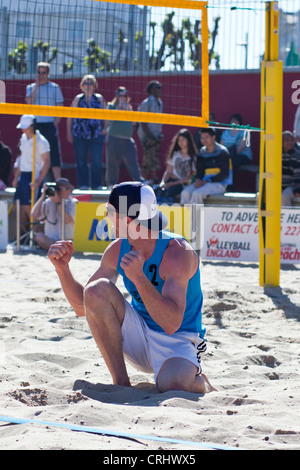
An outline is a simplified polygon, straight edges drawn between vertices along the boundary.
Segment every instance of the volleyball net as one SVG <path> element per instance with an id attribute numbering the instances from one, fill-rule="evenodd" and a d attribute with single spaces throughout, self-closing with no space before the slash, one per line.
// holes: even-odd
<path id="1" fill-rule="evenodd" d="M 200 1 L 178 0 L 50 0 L 0 0 L 0 22 L 1 26 L 0 41 L 0 113 L 7 114 L 47 116 L 127 121 L 128 111 L 71 107 L 74 97 L 81 93 L 80 82 L 85 75 L 94 75 L 98 84 L 96 92 L 101 94 L 107 103 L 114 98 L 116 89 L 120 86 L 126 87 L 133 109 L 131 120 L 137 122 L 156 122 L 183 126 L 206 127 L 209 116 L 208 42 L 209 38 L 207 22 L 207 2 Z M 63 95 L 63 106 L 51 106 L 26 103 L 26 87 L 37 80 L 37 65 L 42 62 L 51 64 L 49 79 L 59 85 Z M 163 86 L 163 96 L 169 104 L 158 117 L 157 113 L 138 112 L 138 105 L 145 98 L 147 84 L 155 79 Z"/>

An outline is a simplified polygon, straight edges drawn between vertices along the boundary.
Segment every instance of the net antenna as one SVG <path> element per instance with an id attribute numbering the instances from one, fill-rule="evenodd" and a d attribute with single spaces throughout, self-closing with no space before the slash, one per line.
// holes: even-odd
<path id="1" fill-rule="evenodd" d="M 143 7 L 155 7 L 158 9 L 168 8 L 175 9 L 186 9 L 194 12 L 201 25 L 201 56 L 199 68 L 199 89 L 201 89 L 200 103 L 197 107 L 198 113 L 189 112 L 185 109 L 185 114 L 169 113 L 162 113 L 158 115 L 156 113 L 133 111 L 131 115 L 131 120 L 135 122 L 141 122 L 156 123 L 185 126 L 188 127 L 208 127 L 209 111 L 209 75 L 208 71 L 209 61 L 208 45 L 209 37 L 207 14 L 207 2 L 203 1 L 179 0 L 105 0 L 85 0 L 85 5 L 102 3 L 104 9 L 104 4 L 108 5 L 113 4 L 112 9 L 119 5 L 129 5 Z M 0 113 L 13 115 L 32 114 L 36 116 L 54 116 L 64 118 L 75 118 L 128 121 L 128 112 L 119 110 L 97 109 L 82 108 L 67 106 L 46 106 L 40 105 L 24 104 L 24 98 L 20 98 L 18 102 L 13 102 L 8 93 L 6 99 L 6 103 L 0 103 Z M 39 7 L 43 8 L 44 3 L 39 0 L 33 2 L 29 1 L 27 5 L 33 4 L 36 12 Z M 81 0 L 73 0 L 79 10 L 82 6 Z M 169 73 L 169 79 L 172 83 L 172 73 Z M 24 17 L 30 17 L 30 10 Z M 59 3 L 59 0 L 55 4 L 55 9 Z M 188 85 L 186 93 L 190 92 Z M 120 82 L 124 76 L 120 75 Z M 97 77 L 99 79 L 101 75 L 100 72 Z M 110 74 L 114 79 L 116 75 Z M 24 80 L 28 81 L 27 76 Z M 64 91 L 62 83 L 62 91 Z M 157 74 L 156 77 L 161 75 Z"/>

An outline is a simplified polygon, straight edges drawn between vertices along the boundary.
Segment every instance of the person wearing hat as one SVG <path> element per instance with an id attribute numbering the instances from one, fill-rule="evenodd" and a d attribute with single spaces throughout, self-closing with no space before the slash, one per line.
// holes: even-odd
<path id="1" fill-rule="evenodd" d="M 86 316 L 93 336 L 110 372 L 114 384 L 131 386 L 126 366 L 126 362 L 147 373 L 153 373 L 159 391 L 175 390 L 183 390 L 196 393 L 206 393 L 215 390 L 202 371 L 200 360 L 202 354 L 206 349 L 201 311 L 203 298 L 200 283 L 199 257 L 189 243 L 181 236 L 164 231 L 168 222 L 166 218 L 158 209 L 154 191 L 150 186 L 137 182 L 125 182 L 114 186 L 111 191 L 107 205 L 107 213 L 117 237 L 104 252 L 100 266 L 85 286 L 77 282 L 70 271 L 69 264 L 73 251 L 72 241 L 60 241 L 50 247 L 47 255 L 55 268 L 66 296 L 78 317 Z M 131 305 L 126 300 L 116 285 L 118 274 L 123 277 L 124 284 L 132 299 Z"/>
<path id="2" fill-rule="evenodd" d="M 26 232 L 26 224 L 30 222 L 31 199 L 31 188 L 35 189 L 35 201 L 38 197 L 41 185 L 50 167 L 50 147 L 48 142 L 44 136 L 43 137 L 37 129 L 35 132 L 35 172 L 34 170 L 35 181 L 32 183 L 33 157 L 34 144 L 33 140 L 34 134 L 34 121 L 35 117 L 32 115 L 22 115 L 20 119 L 19 123 L 16 127 L 22 131 L 19 148 L 20 152 L 19 162 L 15 172 L 14 178 L 11 185 L 16 188 L 15 199 L 20 199 L 21 213 L 21 227 Z"/>
<path id="3" fill-rule="evenodd" d="M 34 239 L 39 246 L 43 249 L 48 250 L 51 245 L 62 238 L 62 201 L 65 200 L 65 218 L 64 223 L 65 235 L 67 239 L 73 239 L 74 234 L 75 216 L 77 200 L 71 196 L 72 191 L 75 187 L 65 178 L 59 178 L 54 185 L 52 184 L 44 183 L 43 187 L 43 191 L 40 197 L 32 209 L 31 213 L 33 218 L 38 221 L 44 221 L 44 232 L 34 232 Z"/>

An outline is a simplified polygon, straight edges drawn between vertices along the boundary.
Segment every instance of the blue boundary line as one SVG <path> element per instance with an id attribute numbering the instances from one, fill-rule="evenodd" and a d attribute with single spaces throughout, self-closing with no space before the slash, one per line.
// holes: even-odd
<path id="1" fill-rule="evenodd" d="M 9 417 L 7 416 L 0 416 L 0 421 L 9 423 L 14 424 L 26 424 L 30 423 L 58 427 L 75 431 L 99 434 L 117 437 L 122 437 L 127 438 L 149 440 L 162 442 L 176 444 L 186 445 L 198 447 L 208 448 L 218 450 L 246 450 L 239 448 L 222 445 L 211 443 L 202 443 L 182 440 L 146 435 L 138 434 L 134 434 L 122 432 L 99 428 L 86 426 L 55 422 L 46 421 L 33 419 Z"/>

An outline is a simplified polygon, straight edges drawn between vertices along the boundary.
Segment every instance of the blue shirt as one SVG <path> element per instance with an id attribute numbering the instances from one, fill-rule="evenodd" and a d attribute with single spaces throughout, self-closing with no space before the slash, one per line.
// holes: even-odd
<path id="1" fill-rule="evenodd" d="M 177 331 L 186 331 L 199 333 L 200 337 L 204 339 L 205 330 L 202 326 L 202 311 L 203 297 L 200 282 L 200 263 L 199 268 L 193 277 L 189 281 L 186 296 L 186 306 L 181 325 Z M 143 271 L 146 276 L 161 294 L 164 283 L 159 274 L 159 269 L 164 253 L 168 246 L 171 239 L 176 238 L 184 239 L 179 235 L 163 231 L 157 240 L 153 255 L 144 262 Z M 147 311 L 145 306 L 133 282 L 128 279 L 120 265 L 121 260 L 124 255 L 131 251 L 131 246 L 127 239 L 122 239 L 117 268 L 118 273 L 123 277 L 125 287 L 132 297 L 131 304 L 138 314 L 142 316 L 146 323 L 151 329 L 162 332 L 163 330 L 152 318 Z M 165 313 L 161 311 L 161 316 Z"/>
<path id="2" fill-rule="evenodd" d="M 226 129 L 222 134 L 221 139 L 224 146 L 225 146 L 229 149 L 230 147 L 234 145 L 238 147 L 243 139 L 244 133 L 245 132 L 241 130 L 234 134 L 233 135 L 229 129 Z M 241 153 L 249 158 L 249 160 L 252 160 L 252 153 L 251 148 L 250 146 L 246 146 L 242 151 Z"/>
<path id="3" fill-rule="evenodd" d="M 98 138 L 102 133 L 103 127 L 103 121 L 98 119 L 93 119 L 73 118 L 72 123 L 72 133 L 74 137 L 81 139 L 89 139 Z M 77 107 L 84 108 L 89 108 L 102 109 L 101 95 L 97 94 L 93 94 L 88 105 L 84 94 L 83 93 L 78 96 L 79 100 L 78 101 Z"/>
<path id="4" fill-rule="evenodd" d="M 62 94 L 60 87 L 55 82 L 48 81 L 46 85 L 39 85 L 35 100 L 32 104 L 37 105 L 48 106 L 52 106 L 63 105 L 64 100 Z M 36 116 L 36 123 L 45 123 L 54 122 L 55 117 L 43 116 Z M 37 84 L 33 83 L 26 87 L 26 98 L 32 94 L 33 90 Z"/>

